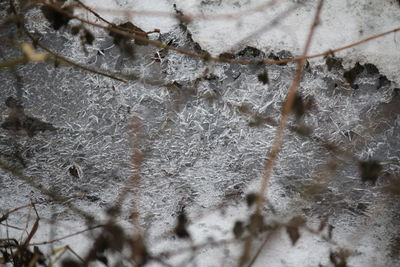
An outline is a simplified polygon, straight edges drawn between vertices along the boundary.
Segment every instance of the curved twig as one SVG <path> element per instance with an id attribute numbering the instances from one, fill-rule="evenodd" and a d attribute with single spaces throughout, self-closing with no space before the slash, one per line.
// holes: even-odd
<path id="1" fill-rule="evenodd" d="M 131 31 L 135 34 L 122 30 L 117 27 L 112 27 L 104 26 L 100 24 L 89 21 L 74 15 L 69 14 L 55 5 L 44 3 L 39 3 L 40 5 L 44 5 L 52 8 L 58 12 L 67 15 L 72 19 L 76 19 L 80 21 L 89 25 L 103 29 L 107 31 L 116 33 L 124 36 L 130 38 L 145 42 L 159 48 L 165 49 L 172 50 L 176 52 L 207 61 L 231 63 L 235 64 L 248 65 L 258 65 L 262 64 L 269 65 L 279 64 L 291 62 L 298 62 L 302 60 L 316 58 L 321 57 L 344 50 L 357 46 L 364 43 L 398 31 L 400 31 L 400 27 L 397 27 L 388 31 L 370 36 L 361 40 L 341 47 L 328 50 L 324 52 L 319 53 L 307 56 L 308 55 L 303 55 L 299 57 L 290 58 L 278 60 L 242 60 L 225 58 L 217 57 L 210 56 L 208 53 L 204 54 L 200 54 L 183 49 L 171 46 L 161 42 L 155 40 L 147 39 L 139 34 L 144 34 L 139 32 L 138 33 Z"/>
<path id="2" fill-rule="evenodd" d="M 320 0 L 316 10 L 315 16 L 304 48 L 302 59 L 298 61 L 296 72 L 291 85 L 281 112 L 281 116 L 271 151 L 268 159 L 264 166 L 264 173 L 260 189 L 257 196 L 255 216 L 260 215 L 262 206 L 264 202 L 267 189 L 273 167 L 281 148 L 282 139 L 287 120 L 293 104 L 297 89 L 300 83 L 306 59 L 305 58 L 310 47 L 315 30 L 319 23 L 320 19 L 320 13 L 322 9 L 323 0 Z M 239 263 L 239 267 L 244 266 L 248 261 L 250 257 L 250 250 L 251 252 L 253 238 L 250 236 L 246 241 L 244 245 L 242 254 Z"/>

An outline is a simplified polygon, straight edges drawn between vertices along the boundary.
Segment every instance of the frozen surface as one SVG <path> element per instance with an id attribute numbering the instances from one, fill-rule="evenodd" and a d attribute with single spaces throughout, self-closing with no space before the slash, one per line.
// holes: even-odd
<path id="1" fill-rule="evenodd" d="M 107 33 L 97 29 L 95 43 L 84 52 L 77 38 L 64 31 L 55 32 L 42 20 L 38 12 L 32 11 L 29 28 L 47 32 L 40 41 L 68 58 L 92 67 L 133 73 L 142 78 L 124 83 L 72 68 L 39 63 L 18 66 L 15 70 L 22 78 L 22 86 L 18 86 L 12 70 L 1 70 L 2 92 L 0 98 L 2 121 L 7 119 L 6 97 L 21 97 L 26 114 L 53 124 L 58 130 L 39 133 L 31 138 L 0 129 L 1 160 L 18 168 L 34 182 L 65 196 L 86 192 L 88 196 L 70 202 L 100 220 L 104 219 L 103 211 L 113 203 L 132 174 L 132 145 L 145 153 L 141 174 L 139 207 L 142 227 L 147 234 L 150 251 L 155 254 L 171 248 L 187 247 L 191 243 L 176 240 L 171 233 L 180 209 L 184 206 L 191 220 L 189 228 L 194 243 L 207 242 L 209 236 L 216 240 L 233 238 L 232 228 L 236 220 L 246 220 L 250 213 L 245 204 L 245 194 L 258 190 L 265 160 L 271 147 L 281 106 L 294 72 L 295 65 L 251 66 L 205 62 L 171 51 L 159 62 L 152 59 L 160 49 L 149 46 L 136 46 L 134 60 L 122 56 Z M 333 238 L 338 245 L 351 251 L 349 266 L 393 266 L 399 263 L 397 250 L 400 242 L 398 223 L 400 217 L 398 199 L 382 192 L 390 176 L 399 174 L 399 112 L 400 98 L 395 77 L 399 72 L 397 33 L 336 55 L 345 58 L 343 65 L 334 65 L 330 71 L 323 60 L 314 60 L 306 70 L 299 90 L 304 99 L 313 99 L 313 104 L 304 120 L 316 137 L 330 141 L 362 160 L 374 159 L 382 161 L 384 172 L 375 186 L 360 181 L 357 162 L 330 152 L 318 142 L 298 134 L 293 130 L 297 123 L 293 116 L 285 133 L 283 147 L 274 169 L 267 197 L 272 207 L 266 207 L 263 211 L 268 220 L 285 222 L 296 215 L 306 216 L 310 227 L 317 228 L 321 220 L 327 218 L 333 228 Z M 272 56 L 272 51 L 282 57 L 298 55 L 309 27 L 314 1 L 309 1 L 280 22 L 279 26 L 239 45 L 235 44 L 288 4 L 284 1 L 273 8 L 236 20 L 228 21 L 196 20 L 187 25 L 194 41 L 210 53 L 233 52 L 238 59 L 264 59 Z M 324 7 L 323 22 L 314 41 L 313 52 L 319 52 L 355 41 L 371 34 L 391 29 L 400 8 L 394 1 L 379 1 L 369 8 L 366 1 L 328 1 Z M 254 266 L 329 266 L 329 250 L 336 248 L 316 235 L 304 232 L 294 248 L 285 230 L 275 231 Z M 84 229 L 85 221 L 64 205 L 38 205 L 42 225 L 33 242 L 43 241 Z M 32 199 L 38 201 L 48 198 L 35 189 L 1 168 L 0 192 L 1 212 L 26 204 Z M 197 48 L 186 31 L 173 19 L 133 16 L 132 21 L 144 30 L 162 29 L 154 38 L 193 51 Z M 190 253 L 172 259 L 169 263 L 205 266 L 234 266 L 241 252 L 240 243 L 215 247 L 205 247 L 192 259 Z M 177 7 L 187 13 L 213 14 L 238 12 L 259 5 L 260 1 L 176 1 Z M 98 8 L 133 8 L 174 12 L 172 1 L 99 1 Z M 75 236 L 55 245 L 69 244 L 74 250 L 85 254 L 91 234 Z M 321 178 L 326 185 L 320 193 L 308 198 L 303 192 Z M 359 60 L 363 68 L 350 85 L 343 76 L 352 67 Z M 24 227 L 27 211 L 23 210 L 9 217 L 8 224 Z M 133 118 L 140 118 L 141 133 L 133 144 L 130 124 Z M 133 200 L 129 198 L 118 220 L 127 225 Z M 1 45 L 1 52 L 7 58 L 16 57 L 20 52 L 13 47 Z M 336 172 L 325 177 L 326 164 L 336 158 L 339 166 Z M 2 39 L 11 38 L 15 28 L 9 27 L 0 31 Z M 269 84 L 262 84 L 256 76 L 264 71 L 268 72 Z M 107 14 L 107 18 L 117 23 L 124 22 L 123 18 Z M 73 165 L 78 171 L 78 178 L 69 171 Z M 6 236 L 5 228 L 0 226 L 1 237 Z M 261 49 L 245 48 L 247 44 Z"/>

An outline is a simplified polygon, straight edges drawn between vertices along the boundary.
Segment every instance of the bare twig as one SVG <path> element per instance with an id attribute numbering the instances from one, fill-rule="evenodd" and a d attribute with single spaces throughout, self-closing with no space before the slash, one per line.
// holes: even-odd
<path id="1" fill-rule="evenodd" d="M 264 173 L 260 190 L 259 191 L 256 208 L 256 211 L 259 213 L 264 200 L 264 195 L 267 189 L 273 166 L 281 148 L 281 144 L 284 131 L 290 111 L 291 111 L 297 89 L 300 83 L 305 62 L 305 57 L 307 54 L 310 47 L 314 32 L 320 21 L 320 14 L 324 0 L 320 0 L 320 1 L 317 7 L 316 12 L 313 23 L 310 30 L 303 52 L 303 58 L 298 63 L 296 71 L 295 76 L 289 89 L 289 91 L 281 112 L 281 116 L 273 144 L 271 152 L 267 161 L 264 167 Z"/>
<path id="2" fill-rule="evenodd" d="M 96 70 L 82 65 L 68 59 L 62 56 L 48 48 L 42 44 L 36 39 L 32 36 L 30 32 L 27 30 L 25 26 L 23 28 L 27 36 L 38 46 L 50 54 L 55 58 L 51 59 L 54 62 L 58 62 L 60 61 L 77 68 L 97 74 L 123 82 L 128 82 L 126 81 L 128 80 L 117 77 L 114 75 L 109 73 Z"/>
<path id="3" fill-rule="evenodd" d="M 209 61 L 230 63 L 246 65 L 259 64 L 271 65 L 292 62 L 299 62 L 303 60 L 316 58 L 321 57 L 337 52 L 350 48 L 357 46 L 364 43 L 398 31 L 400 31 L 400 27 L 395 28 L 391 30 L 371 36 L 356 42 L 337 48 L 333 49 L 320 53 L 308 56 L 303 54 L 302 56 L 298 57 L 284 59 L 278 60 L 265 60 L 261 61 L 253 60 L 241 60 L 225 58 L 215 57 L 208 55 L 200 54 L 183 49 L 171 46 L 161 42 L 145 38 L 138 33 L 133 34 L 129 32 L 121 30 L 117 27 L 112 27 L 104 26 L 100 24 L 92 22 L 70 14 L 65 11 L 54 5 L 49 4 L 45 3 L 39 3 L 40 5 L 44 5 L 52 8 L 57 11 L 70 17 L 78 20 L 82 22 L 105 30 L 111 32 L 117 33 L 126 37 L 136 39 L 140 41 L 145 42 L 157 47 L 170 50 L 193 57 Z"/>
<path id="4" fill-rule="evenodd" d="M 30 207 L 33 205 L 37 205 L 46 204 L 54 202 L 53 198 L 52 200 L 40 201 L 35 201 L 25 205 L 21 206 L 20 206 L 9 211 L 3 215 L 1 215 L 7 217 L 11 214 L 17 211 L 25 208 Z M 81 193 L 79 194 L 63 198 L 62 198 L 59 200 L 63 202 L 76 198 L 81 198 L 87 195 L 85 194 L 87 193 Z"/>
<path id="5" fill-rule="evenodd" d="M 34 183 L 34 179 L 23 174 L 18 170 L 17 170 L 5 162 L 1 160 L 0 161 L 0 168 L 1 168 L 11 173 L 15 177 L 33 187 L 40 191 L 43 194 L 48 196 L 55 202 L 65 202 L 65 197 L 60 197 L 61 194 L 45 188 L 41 185 L 35 182 Z M 65 205 L 73 211 L 80 215 L 84 218 L 89 221 L 93 221 L 94 220 L 93 216 L 82 210 L 70 203 L 65 203 Z"/>
<path id="6" fill-rule="evenodd" d="M 142 125 L 141 121 L 139 117 L 133 117 L 131 123 L 131 146 L 133 150 L 133 154 L 132 155 L 131 160 L 133 167 L 133 173 L 131 177 L 131 181 L 129 185 L 135 194 L 134 195 L 134 199 L 132 203 L 131 216 L 132 221 L 135 228 L 134 230 L 135 232 L 133 236 L 142 234 L 140 228 L 141 230 L 139 219 L 139 206 L 140 198 L 139 191 L 141 179 L 140 173 L 141 169 L 144 159 L 143 153 L 140 148 L 140 143 L 143 141 L 141 137 L 141 129 Z"/>
<path id="7" fill-rule="evenodd" d="M 268 234 L 264 237 L 264 241 L 262 243 L 254 256 L 250 261 L 249 259 L 249 263 L 247 267 L 251 267 L 256 261 L 259 256 L 264 249 L 270 239 L 271 235 L 275 233 L 279 228 L 277 228 L 272 232 L 268 232 Z"/>
<path id="8" fill-rule="evenodd" d="M 21 25 L 23 30 L 25 33 L 32 41 L 34 43 L 41 48 L 46 51 L 54 57 L 53 62 L 57 62 L 61 61 L 70 65 L 90 72 L 108 77 L 117 80 L 124 82 L 127 82 L 127 80 L 120 78 L 108 73 L 96 70 L 93 69 L 79 64 L 72 61 L 60 55 L 43 45 L 35 38 L 32 35 L 25 26 L 24 24 L 24 20 L 23 16 L 18 15 L 18 14 L 13 1 L 11 0 L 10 2 L 10 6 L 12 11 Z M 22 62 L 16 62 L 19 63 L 24 63 Z"/>
<path id="9" fill-rule="evenodd" d="M 257 198 L 255 215 L 259 215 L 265 198 L 265 195 L 270 178 L 273 166 L 281 148 L 281 144 L 283 135 L 287 120 L 293 104 L 297 89 L 300 83 L 305 62 L 305 57 L 307 54 L 310 47 L 314 32 L 320 21 L 320 14 L 324 0 L 320 0 L 316 10 L 315 16 L 303 52 L 303 58 L 298 62 L 296 72 L 291 85 L 289 89 L 287 97 L 281 112 L 281 116 L 271 151 L 264 168 L 264 173 L 260 189 Z M 252 245 L 252 237 L 249 237 L 244 244 L 242 255 L 239 261 L 239 267 L 244 266 L 249 259 Z"/>
<path id="10" fill-rule="evenodd" d="M 257 12 L 261 12 L 274 5 L 278 2 L 273 0 L 240 12 L 225 14 L 214 14 L 210 15 L 198 14 L 194 14 L 182 15 L 169 12 L 156 11 L 144 10 L 119 10 L 107 9 L 91 7 L 91 9 L 96 11 L 109 13 L 120 14 L 131 14 L 137 16 L 147 16 L 168 17 L 172 17 L 177 18 L 183 20 L 226 20 L 231 19 L 235 20 L 241 17 L 251 15 Z"/>
<path id="11" fill-rule="evenodd" d="M 74 233 L 69 234 L 62 237 L 47 241 L 38 242 L 29 244 L 29 246 L 34 246 L 45 245 L 53 243 L 69 238 L 83 233 L 89 231 L 99 228 L 100 228 L 106 225 L 107 224 L 101 224 L 89 228 L 83 229 L 85 230 L 78 231 Z"/>
<path id="12" fill-rule="evenodd" d="M 290 14 L 294 11 L 295 11 L 298 6 L 299 5 L 294 4 L 284 10 L 273 19 L 258 29 L 254 31 L 248 35 L 242 38 L 239 41 L 229 47 L 236 48 L 239 44 L 241 44 L 246 41 L 247 42 L 256 37 L 260 36 L 260 34 L 264 33 L 268 30 L 270 30 L 275 26 L 284 18 Z"/>
<path id="13" fill-rule="evenodd" d="M 98 18 L 102 21 L 110 25 L 112 25 L 114 24 L 105 19 L 96 12 L 90 7 L 86 5 L 81 1 L 79 0 L 75 0 L 81 7 L 92 13 L 92 14 Z"/>

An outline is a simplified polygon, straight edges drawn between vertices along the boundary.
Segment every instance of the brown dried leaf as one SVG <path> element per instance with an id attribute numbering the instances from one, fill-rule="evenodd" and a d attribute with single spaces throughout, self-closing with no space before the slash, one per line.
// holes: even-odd
<path id="1" fill-rule="evenodd" d="M 248 207 L 250 207 L 254 204 L 255 204 L 256 201 L 258 196 L 257 194 L 253 192 L 254 193 L 250 193 L 246 195 L 246 202 Z"/>
<path id="2" fill-rule="evenodd" d="M 178 215 L 178 221 L 176 226 L 174 230 L 175 234 L 180 238 L 190 238 L 190 235 L 188 231 L 187 230 L 187 226 L 188 220 L 184 211 L 180 211 L 182 212 Z"/>
<path id="3" fill-rule="evenodd" d="M 245 229 L 244 230 L 244 225 L 242 221 L 236 221 L 233 228 L 233 233 L 236 239 L 239 239 L 242 235 L 243 234 Z"/>
<path id="4" fill-rule="evenodd" d="M 269 78 L 268 73 L 266 70 L 264 71 L 257 76 L 259 81 L 263 83 L 264 85 L 269 83 Z"/>
<path id="5" fill-rule="evenodd" d="M 378 161 L 372 160 L 368 160 L 370 161 L 359 161 L 359 169 L 362 181 L 363 182 L 370 182 L 373 184 L 375 184 L 382 170 L 382 167 Z"/>
<path id="6" fill-rule="evenodd" d="M 300 235 L 298 227 L 288 226 L 287 225 L 286 229 L 289 236 L 292 242 L 293 247 L 294 246 L 299 238 L 300 238 Z"/>

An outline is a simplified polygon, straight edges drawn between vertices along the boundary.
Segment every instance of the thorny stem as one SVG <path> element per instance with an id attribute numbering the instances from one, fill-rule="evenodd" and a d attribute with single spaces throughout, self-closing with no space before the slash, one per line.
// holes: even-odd
<path id="1" fill-rule="evenodd" d="M 281 147 L 282 139 L 288 117 L 292 107 L 297 90 L 299 85 L 306 60 L 305 58 L 309 50 L 314 33 L 316 28 L 320 22 L 320 14 L 324 0 L 320 0 L 316 10 L 315 16 L 302 54 L 302 59 L 298 61 L 296 72 L 288 92 L 287 97 L 282 109 L 280 121 L 277 130 L 270 155 L 264 167 L 264 173 L 260 190 L 257 198 L 255 215 L 259 215 L 261 212 L 261 208 L 265 199 L 265 195 L 270 178 L 273 166 L 280 151 Z M 249 260 L 253 237 L 249 237 L 244 244 L 243 251 L 239 262 L 239 266 L 242 266 Z"/>

